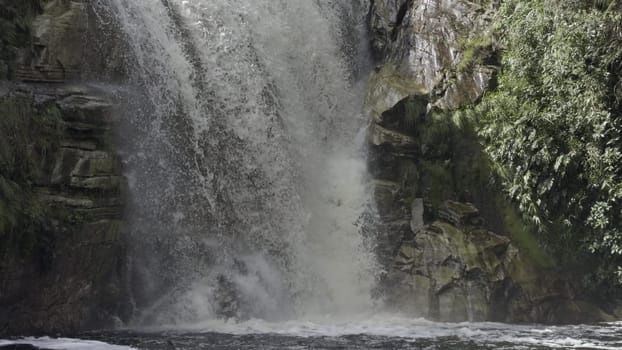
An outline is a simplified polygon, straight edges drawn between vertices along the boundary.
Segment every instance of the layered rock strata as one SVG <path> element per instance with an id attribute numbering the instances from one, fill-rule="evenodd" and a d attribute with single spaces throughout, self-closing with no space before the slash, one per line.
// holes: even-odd
<path id="1" fill-rule="evenodd" d="M 26 119 L 29 127 L 38 131 L 29 134 L 30 139 L 19 140 L 28 147 L 27 154 L 31 164 L 31 180 L 24 192 L 29 191 L 41 225 L 34 228 L 34 236 L 26 238 L 26 230 L 16 229 L 12 237 L 4 237 L 0 262 L 0 332 L 14 333 L 22 330 L 43 332 L 68 331 L 113 324 L 114 316 L 127 314 L 127 305 L 122 302 L 127 294 L 125 289 L 126 239 L 124 235 L 123 207 L 126 200 L 126 179 L 122 176 L 120 159 L 115 152 L 111 130 L 115 114 L 111 103 L 98 92 L 83 86 L 53 85 L 30 85 L 3 83 L 1 87 L 0 104 L 4 112 L 15 113 L 3 117 Z M 56 133 L 50 136 L 49 130 L 38 128 L 43 122 Z"/>
<path id="2" fill-rule="evenodd" d="M 0 334 L 20 334 L 70 332 L 99 327 L 109 327 L 127 317 L 131 309 L 128 300 L 126 269 L 127 263 L 125 222 L 123 213 L 127 197 L 127 187 L 116 145 L 114 128 L 118 114 L 114 107 L 114 100 L 105 90 L 83 83 L 85 79 L 118 76 L 120 65 L 114 64 L 115 51 L 111 40 L 96 40 L 103 33 L 88 2 L 75 0 L 27 0 L 20 4 L 0 0 L 0 5 L 10 18 L 2 18 L 4 22 L 15 21 L 14 30 L 23 37 L 15 43 L 0 34 L 4 49 L 12 54 L 0 56 L 0 79 L 0 98 L 2 149 L 0 153 L 0 238 Z"/>

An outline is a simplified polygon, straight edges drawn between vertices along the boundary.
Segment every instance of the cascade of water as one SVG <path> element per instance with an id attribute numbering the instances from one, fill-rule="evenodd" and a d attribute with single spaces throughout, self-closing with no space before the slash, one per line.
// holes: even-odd
<path id="1" fill-rule="evenodd" d="M 366 118 L 361 113 L 363 84 L 356 79 L 363 64 L 360 58 L 362 25 L 367 7 L 366 1 L 252 0 L 112 0 L 98 3 L 99 9 L 113 13 L 131 48 L 128 61 L 132 66 L 130 82 L 138 93 L 127 101 L 128 117 L 122 131 L 126 141 L 126 165 L 134 204 L 130 211 L 134 252 L 134 281 L 141 322 L 191 322 L 219 316 L 277 319 L 324 313 L 351 313 L 369 310 L 376 262 L 356 226 L 368 199 L 365 183 L 365 161 L 361 148 Z"/>

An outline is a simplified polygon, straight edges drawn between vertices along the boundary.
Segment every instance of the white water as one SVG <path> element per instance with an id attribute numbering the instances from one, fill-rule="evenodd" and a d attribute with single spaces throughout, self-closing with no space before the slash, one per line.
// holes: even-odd
<path id="1" fill-rule="evenodd" d="M 336 338 L 346 336 L 358 336 L 385 337 L 396 341 L 403 340 L 417 344 L 420 339 L 432 340 L 435 345 L 448 347 L 455 338 L 459 345 L 450 348 L 460 348 L 471 343 L 488 349 L 492 345 L 505 349 L 546 348 L 566 348 L 603 349 L 610 350 L 622 348 L 622 322 L 591 325 L 551 326 L 537 325 L 516 325 L 488 322 L 442 323 L 393 314 L 360 314 L 360 315 L 341 320 L 330 317 L 317 317 L 274 323 L 256 319 L 240 323 L 211 320 L 197 324 L 177 326 L 171 329 L 180 332 L 214 332 L 233 335 L 257 334 L 291 336 L 304 338 L 317 337 Z M 161 328 L 148 331 L 161 331 L 168 328 Z"/>
<path id="2" fill-rule="evenodd" d="M 164 327 L 90 335 L 113 343 L 118 342 L 132 345 L 138 348 L 152 349 L 189 348 L 229 348 L 252 349 L 258 348 L 281 349 L 293 349 L 312 348 L 316 349 L 353 348 L 359 349 L 402 348 L 431 349 L 437 348 L 500 349 L 622 349 L 622 323 L 612 323 L 592 325 L 558 326 L 524 325 L 513 325 L 494 323 L 440 323 L 394 315 L 379 314 L 355 317 L 347 321 L 340 321 L 333 319 L 310 319 L 272 323 L 262 320 L 251 320 L 240 323 L 211 320 L 187 326 Z M 0 347 L 17 344 L 31 344 L 38 348 L 77 350 L 130 350 L 134 347 L 113 345 L 98 341 L 63 338 L 37 338 L 29 337 L 16 340 L 0 340 Z"/>
<path id="3" fill-rule="evenodd" d="M 57 338 L 43 337 L 39 338 L 31 337 L 28 337 L 16 340 L 0 340 L 0 347 L 21 344 L 28 344 L 39 348 L 51 350 L 132 350 L 132 347 L 113 345 L 98 341 L 64 338 Z"/>
<path id="4" fill-rule="evenodd" d="M 249 316 L 271 319 L 288 319 L 317 314 L 349 315 L 373 309 L 370 291 L 374 284 L 376 263 L 357 225 L 370 196 L 365 185 L 366 165 L 362 150 L 366 118 L 361 114 L 363 82 L 357 80 L 354 73 L 361 65 L 346 54 L 365 40 L 356 33 L 343 33 L 343 28 L 362 25 L 367 7 L 364 0 L 358 3 L 300 0 L 114 0 L 98 3 L 100 11 L 111 11 L 128 39 L 133 64 L 131 80 L 144 95 L 128 107 L 126 166 L 134 202 L 135 277 L 143 293 L 138 322 L 173 323 L 197 322 L 216 317 L 220 275 L 232 283 Z"/>

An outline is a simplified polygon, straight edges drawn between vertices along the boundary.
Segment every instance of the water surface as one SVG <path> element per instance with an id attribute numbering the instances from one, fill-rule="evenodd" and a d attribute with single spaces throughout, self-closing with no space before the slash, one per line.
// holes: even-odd
<path id="1" fill-rule="evenodd" d="M 137 349 L 343 349 L 574 349 L 622 349 L 622 322 L 587 325 L 557 326 L 529 325 L 513 325 L 497 323 L 442 323 L 388 316 L 374 316 L 357 321 L 331 322 L 317 320 L 271 323 L 259 320 L 252 320 L 240 323 L 219 321 L 212 321 L 185 327 L 132 330 L 100 331 L 76 335 L 76 338 L 91 340 L 89 342 L 65 339 L 29 338 L 20 341 L 49 349 L 86 349 L 119 350 L 132 348 Z M 9 341 L 0 341 L 0 346 L 7 345 Z"/>

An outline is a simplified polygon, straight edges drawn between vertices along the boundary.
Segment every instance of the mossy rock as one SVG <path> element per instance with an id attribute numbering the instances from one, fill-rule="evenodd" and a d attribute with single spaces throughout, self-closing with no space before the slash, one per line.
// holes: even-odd
<path id="1" fill-rule="evenodd" d="M 392 65 L 385 65 L 379 70 L 373 73 L 368 84 L 368 90 L 366 98 L 366 106 L 370 111 L 374 121 L 381 124 L 383 120 L 382 115 L 386 112 L 392 109 L 401 101 L 410 96 L 426 96 L 428 92 L 425 87 L 401 74 Z"/>
<path id="2" fill-rule="evenodd" d="M 467 304 L 469 303 L 466 294 L 462 288 L 451 288 L 438 295 L 438 308 L 436 320 L 444 322 L 442 321 L 468 320 L 468 313 Z"/>
<path id="3" fill-rule="evenodd" d="M 125 179 L 121 176 L 104 176 L 82 177 L 72 176 L 69 185 L 75 188 L 85 190 L 114 191 L 120 191 L 122 185 Z"/>
<path id="4" fill-rule="evenodd" d="M 427 95 L 409 95 L 398 102 L 395 106 L 385 111 L 376 119 L 374 121 L 385 128 L 409 135 L 415 135 L 416 130 L 424 123 L 428 110 L 429 100 Z"/>
<path id="5" fill-rule="evenodd" d="M 86 151 L 82 151 L 82 156 L 71 172 L 71 175 L 82 177 L 93 177 L 97 176 L 118 174 L 120 170 L 119 160 L 113 155 L 108 152 L 95 151 L 91 152 Z"/>
<path id="6" fill-rule="evenodd" d="M 469 203 L 463 203 L 451 200 L 448 200 L 443 202 L 443 203 L 439 209 L 439 217 L 444 220 L 456 226 L 474 223 L 479 216 L 479 210 Z"/>
<path id="7" fill-rule="evenodd" d="M 53 106 L 39 108 L 35 108 L 30 95 L 17 92 L 6 95 L 0 98 L 0 110 L 4 111 L 0 122 L 0 232 L 5 248 L 11 245 L 20 246 L 19 251 L 27 255 L 32 254 L 32 250 L 37 244 L 36 239 L 39 231 L 43 230 L 46 208 L 32 191 L 32 186 L 39 174 L 42 163 L 47 156 L 55 152 L 59 145 L 59 141 L 63 128 L 58 109 Z"/>
<path id="8" fill-rule="evenodd" d="M 5 79 L 12 79 L 15 68 L 20 51 L 29 50 L 32 43 L 32 22 L 35 16 L 41 13 L 43 9 L 43 0 L 22 0 L 18 1 L 12 0 L 0 0 L 0 80 Z"/>

